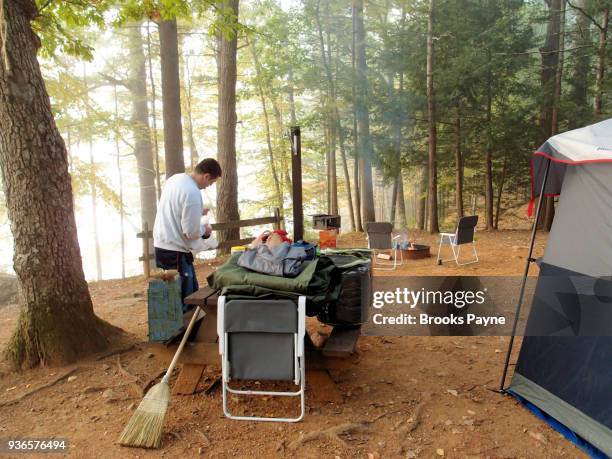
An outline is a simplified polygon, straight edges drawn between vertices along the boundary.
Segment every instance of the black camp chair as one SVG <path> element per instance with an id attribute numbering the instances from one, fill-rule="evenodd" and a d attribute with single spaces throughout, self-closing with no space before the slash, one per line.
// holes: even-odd
<path id="1" fill-rule="evenodd" d="M 474 237 L 478 220 L 478 215 L 475 216 L 466 216 L 461 218 L 458 223 L 455 233 L 440 233 L 440 240 L 437 259 L 437 263 L 441 265 L 443 261 L 451 261 L 449 260 L 441 260 L 441 251 L 442 245 L 446 243 L 450 245 L 453 254 L 453 258 L 457 265 L 465 265 L 475 263 L 479 261 L 476 249 Z M 472 243 L 474 257 L 472 260 L 461 263 L 459 261 L 461 245 Z"/>
<path id="2" fill-rule="evenodd" d="M 365 227 L 368 240 L 368 246 L 373 252 L 373 265 L 380 265 L 385 267 L 378 267 L 374 266 L 373 269 L 386 270 L 394 270 L 399 266 L 403 264 L 403 255 L 400 249 L 398 251 L 397 243 L 393 243 L 401 236 L 392 236 L 393 226 L 390 222 L 366 222 Z M 389 251 L 393 261 L 381 261 L 377 255 L 382 251 Z M 399 255 L 399 263 L 398 260 L 398 253 Z"/>
<path id="3" fill-rule="evenodd" d="M 231 300 L 226 302 L 226 298 L 222 296 L 218 298 L 217 327 L 222 365 L 222 389 L 224 414 L 229 418 L 239 420 L 264 421 L 296 422 L 303 419 L 305 411 L 305 365 L 304 346 L 306 297 L 300 295 L 297 306 L 292 300 Z M 293 418 L 282 417 L 236 416 L 230 412 L 227 401 L 227 392 L 241 395 L 284 396 L 300 396 L 300 415 Z M 240 390 L 229 387 L 230 380 L 279 381 L 293 381 L 300 390 L 284 392 L 257 390 Z"/>

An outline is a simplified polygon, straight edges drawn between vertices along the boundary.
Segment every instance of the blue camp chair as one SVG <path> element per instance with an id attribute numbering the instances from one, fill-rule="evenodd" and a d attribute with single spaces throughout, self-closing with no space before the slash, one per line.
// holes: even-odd
<path id="1" fill-rule="evenodd" d="M 305 411 L 305 365 L 304 346 L 306 297 L 300 295 L 297 306 L 292 300 L 231 300 L 226 302 L 226 298 L 222 295 L 218 300 L 217 327 L 219 339 L 219 350 L 222 362 L 222 381 L 223 409 L 226 417 L 238 420 L 296 422 L 303 419 Z M 227 401 L 227 392 L 240 395 L 291 396 L 300 396 L 300 415 L 294 418 L 250 416 L 236 416 L 230 412 Z M 300 390 L 284 392 L 257 390 L 240 390 L 232 388 L 228 384 L 233 380 L 276 381 L 293 381 Z"/>

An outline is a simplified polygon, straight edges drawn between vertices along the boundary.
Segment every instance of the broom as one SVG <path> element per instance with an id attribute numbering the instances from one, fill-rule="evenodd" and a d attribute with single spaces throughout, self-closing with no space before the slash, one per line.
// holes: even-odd
<path id="1" fill-rule="evenodd" d="M 191 319 L 175 354 L 165 374 L 160 382 L 152 387 L 146 394 L 118 439 L 119 444 L 125 446 L 149 448 L 159 448 L 161 443 L 162 429 L 170 398 L 170 389 L 169 382 L 171 376 L 193 327 L 200 313 L 201 309 L 198 305 Z"/>

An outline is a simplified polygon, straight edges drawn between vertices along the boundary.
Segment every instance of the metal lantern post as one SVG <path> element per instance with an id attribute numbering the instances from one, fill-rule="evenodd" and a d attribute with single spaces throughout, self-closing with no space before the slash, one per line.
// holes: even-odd
<path id="1" fill-rule="evenodd" d="M 292 155 L 292 184 L 293 206 L 293 227 L 294 240 L 303 240 L 304 236 L 303 204 L 302 189 L 302 176 L 301 153 L 301 132 L 299 126 L 294 126 L 290 128 L 290 132 Z"/>

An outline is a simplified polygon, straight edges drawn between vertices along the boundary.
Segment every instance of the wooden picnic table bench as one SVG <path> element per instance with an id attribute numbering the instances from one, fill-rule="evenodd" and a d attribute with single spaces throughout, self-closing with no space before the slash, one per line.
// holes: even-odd
<path id="1" fill-rule="evenodd" d="M 206 366 L 212 366 L 220 377 L 220 360 L 217 341 L 217 308 L 218 292 L 208 287 L 204 287 L 185 298 L 185 303 L 201 307 L 205 314 L 195 335 L 186 345 L 180 359 L 183 366 L 173 390 L 174 394 L 193 394 L 196 390 Z M 307 333 L 305 338 L 307 382 L 314 400 L 338 403 L 342 403 L 342 397 L 328 371 L 339 369 L 346 365 L 343 361 L 354 354 L 360 333 L 360 327 L 348 328 L 334 327 L 329 337 L 321 349 L 315 346 Z M 157 346 L 155 352 L 161 360 L 170 361 L 176 349 L 176 345 Z M 193 315 L 194 311 L 185 312 L 184 321 L 186 325 Z"/>

